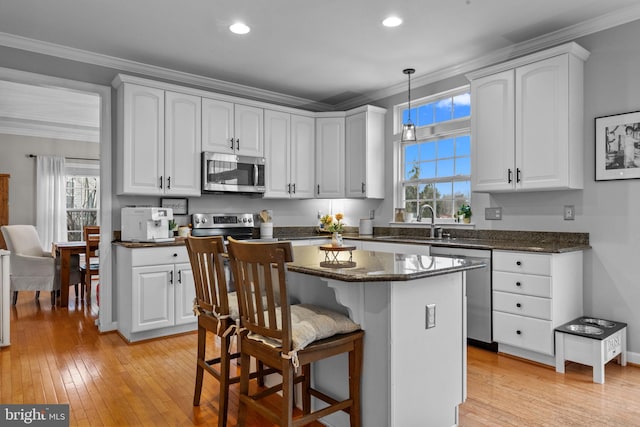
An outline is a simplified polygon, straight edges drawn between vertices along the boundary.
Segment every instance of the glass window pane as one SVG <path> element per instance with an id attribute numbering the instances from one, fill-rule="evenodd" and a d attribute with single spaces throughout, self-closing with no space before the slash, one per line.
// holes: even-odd
<path id="1" fill-rule="evenodd" d="M 459 95 L 453 97 L 453 111 L 454 109 L 453 118 L 455 119 L 470 116 L 471 112 L 470 97 L 470 93 L 467 93 Z"/>
<path id="2" fill-rule="evenodd" d="M 433 160 L 437 158 L 436 143 L 434 142 L 426 142 L 419 145 L 420 149 L 420 159 L 423 160 Z"/>
<path id="3" fill-rule="evenodd" d="M 417 144 L 409 144 L 411 145 L 406 145 L 404 146 L 405 158 L 405 162 L 409 163 L 410 162 L 415 162 L 419 160 L 419 145 Z"/>
<path id="4" fill-rule="evenodd" d="M 424 162 L 420 163 L 419 179 L 423 179 L 434 178 L 436 177 L 436 162 L 430 161 L 428 162 Z"/>
<path id="5" fill-rule="evenodd" d="M 405 204 L 405 212 L 410 213 L 414 213 L 412 214 L 417 215 L 417 202 L 415 201 L 407 201 Z"/>
<path id="6" fill-rule="evenodd" d="M 429 201 L 434 199 L 434 184 L 421 184 L 423 185 L 419 185 L 419 199 L 425 201 L 423 200 Z"/>
<path id="7" fill-rule="evenodd" d="M 453 199 L 443 199 L 436 202 L 436 213 L 438 218 L 453 218 Z"/>
<path id="8" fill-rule="evenodd" d="M 470 157 L 460 157 L 455 159 L 455 175 L 470 175 L 471 173 L 471 168 Z"/>
<path id="9" fill-rule="evenodd" d="M 465 202 L 469 200 L 471 192 L 470 187 L 470 181 L 461 181 L 457 182 L 454 182 L 453 186 L 454 192 L 454 198 Z"/>
<path id="10" fill-rule="evenodd" d="M 414 180 L 419 178 L 419 164 L 417 163 L 406 164 L 405 176 L 405 180 Z"/>
<path id="11" fill-rule="evenodd" d="M 444 160 L 438 160 L 437 163 L 437 176 L 440 177 L 444 177 L 453 176 L 454 174 L 454 160 L 452 159 L 448 159 Z"/>
<path id="12" fill-rule="evenodd" d="M 435 122 L 437 123 L 450 120 L 452 119 L 452 98 L 447 98 L 437 102 L 435 113 Z"/>
<path id="13" fill-rule="evenodd" d="M 470 155 L 471 151 L 470 135 L 462 135 L 464 136 L 459 136 L 455 138 L 456 144 L 456 155 L 459 156 Z"/>
<path id="14" fill-rule="evenodd" d="M 413 185 L 406 185 L 404 189 L 405 193 L 405 200 L 409 201 L 412 200 L 416 200 L 417 198 L 417 186 Z"/>
<path id="15" fill-rule="evenodd" d="M 409 109 L 404 109 L 402 115 L 402 123 L 405 124 L 409 122 Z M 411 122 L 416 123 L 417 112 L 417 108 L 411 108 Z"/>
<path id="16" fill-rule="evenodd" d="M 429 125 L 434 123 L 434 111 L 435 105 L 432 103 L 418 107 L 418 112 L 416 126 L 424 126 Z"/>
<path id="17" fill-rule="evenodd" d="M 438 158 L 453 157 L 454 155 L 454 140 L 450 138 L 446 139 L 439 140 L 437 144 L 438 148 Z"/>
<path id="18" fill-rule="evenodd" d="M 453 195 L 452 190 L 452 182 L 445 182 L 443 183 L 439 183 L 435 184 L 436 191 L 436 195 L 438 199 L 447 198 L 451 199 Z"/>

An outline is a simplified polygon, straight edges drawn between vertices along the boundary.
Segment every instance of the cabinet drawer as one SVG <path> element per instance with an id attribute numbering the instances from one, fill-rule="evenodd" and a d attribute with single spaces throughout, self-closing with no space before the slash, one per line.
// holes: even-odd
<path id="1" fill-rule="evenodd" d="M 551 320 L 551 299 L 518 294 L 501 292 L 493 292 L 493 310 L 547 320 Z"/>
<path id="2" fill-rule="evenodd" d="M 551 277 L 531 275 L 494 271 L 493 274 L 493 290 L 516 293 L 526 295 L 551 298 Z"/>
<path id="3" fill-rule="evenodd" d="M 158 265 L 163 264 L 188 263 L 189 261 L 188 254 L 185 246 L 172 246 L 168 247 L 142 248 L 136 248 L 131 250 L 132 262 L 132 266 Z"/>
<path id="4" fill-rule="evenodd" d="M 538 319 L 493 311 L 493 336 L 495 341 L 501 343 L 550 355 L 554 355 L 554 339 L 552 321 Z"/>
<path id="5" fill-rule="evenodd" d="M 550 275 L 551 271 L 551 255 L 547 254 L 528 253 L 520 252 L 511 252 L 493 251 L 493 265 L 494 271 L 502 271 L 541 275 Z"/>

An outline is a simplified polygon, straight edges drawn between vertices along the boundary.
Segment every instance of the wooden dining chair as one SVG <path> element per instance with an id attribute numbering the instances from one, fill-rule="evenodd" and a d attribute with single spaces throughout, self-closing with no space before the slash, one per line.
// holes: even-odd
<path id="1" fill-rule="evenodd" d="M 83 238 L 85 242 L 85 255 L 84 262 L 79 266 L 82 274 L 81 293 L 81 298 L 84 299 L 86 289 L 86 297 L 89 302 L 91 298 L 91 290 L 92 276 L 99 276 L 99 258 L 98 253 L 100 241 L 100 226 L 84 226 L 83 233 Z"/>
<path id="2" fill-rule="evenodd" d="M 301 426 L 340 410 L 349 413 L 351 427 L 361 426 L 361 412 L 360 395 L 364 331 L 346 316 L 323 308 L 307 304 L 289 305 L 286 283 L 286 263 L 292 261 L 291 242 L 257 243 L 242 242 L 229 238 L 228 250 L 239 300 L 241 336 L 240 350 L 242 367 L 249 362 L 251 356 L 279 370 L 282 376 L 282 383 L 267 389 L 260 388 L 253 394 L 249 393 L 249 376 L 242 370 L 240 384 L 239 426 L 245 426 L 247 409 L 252 409 L 279 426 Z M 343 353 L 348 353 L 349 373 L 349 395 L 347 399 L 339 400 L 311 387 L 311 363 Z M 293 419 L 294 387 L 298 383 L 302 383 L 302 415 Z M 282 394 L 281 405 L 275 411 L 272 404 L 265 404 L 261 399 L 281 390 Z M 321 400 L 329 405 L 311 413 L 311 396 Z M 302 368 L 301 373 L 297 375 L 298 367 Z"/>
<path id="3" fill-rule="evenodd" d="M 203 382 L 203 375 L 205 371 L 217 379 L 220 385 L 218 412 L 218 427 L 226 426 L 228 409 L 229 389 L 230 384 L 239 383 L 240 375 L 230 376 L 230 361 L 239 357 L 239 352 L 231 352 L 231 341 L 235 334 L 235 328 L 236 322 L 239 318 L 237 298 L 235 292 L 229 292 L 226 277 L 223 257 L 226 257 L 223 237 L 219 236 L 203 237 L 189 237 L 185 241 L 193 273 L 195 288 L 194 312 L 198 317 L 198 341 L 196 378 L 193 405 L 199 407 Z M 220 352 L 219 356 L 206 360 L 206 347 L 207 331 L 214 334 L 220 339 Z M 259 363 L 255 372 L 249 372 L 249 363 L 242 365 L 242 371 L 246 371 L 251 378 L 257 378 L 262 385 L 264 375 L 275 372 L 273 369 L 264 369 L 263 364 Z"/>

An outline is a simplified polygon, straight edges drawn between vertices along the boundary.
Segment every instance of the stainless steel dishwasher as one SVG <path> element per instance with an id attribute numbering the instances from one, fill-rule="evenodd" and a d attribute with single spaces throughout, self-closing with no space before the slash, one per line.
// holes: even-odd
<path id="1" fill-rule="evenodd" d="M 451 255 L 481 258 L 485 261 L 486 266 L 482 268 L 467 271 L 466 275 L 467 305 L 467 331 L 468 343 L 495 351 L 497 351 L 497 344 L 493 342 L 492 335 L 492 311 L 491 250 L 486 250 L 431 246 L 430 251 L 431 255 Z"/>

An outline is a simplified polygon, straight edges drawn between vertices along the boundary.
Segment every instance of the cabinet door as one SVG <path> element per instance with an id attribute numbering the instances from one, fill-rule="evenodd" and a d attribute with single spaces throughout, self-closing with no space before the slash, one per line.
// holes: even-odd
<path id="1" fill-rule="evenodd" d="M 174 325 L 174 292 L 172 282 L 174 274 L 174 264 L 169 265 L 163 265 L 136 267 L 132 269 L 132 324 L 131 331 L 136 332 L 161 328 Z"/>
<path id="2" fill-rule="evenodd" d="M 316 119 L 316 197 L 321 198 L 344 198 L 345 192 L 345 119 L 341 117 L 333 118 L 320 118 Z"/>
<path id="3" fill-rule="evenodd" d="M 198 320 L 194 314 L 193 307 L 195 295 L 195 288 L 193 275 L 190 263 L 175 264 L 174 279 L 175 313 L 175 325 L 194 323 Z"/>
<path id="4" fill-rule="evenodd" d="M 292 135 L 290 149 L 290 178 L 292 185 L 292 192 L 291 196 L 294 198 L 314 198 L 315 166 L 315 120 L 310 117 L 291 115 L 291 133 Z"/>
<path id="5" fill-rule="evenodd" d="M 125 84 L 122 88 L 121 110 L 122 118 L 121 153 L 118 154 L 119 163 L 118 167 L 122 167 L 122 184 L 119 188 L 119 194 L 163 195 L 164 191 L 163 187 L 164 165 L 164 94 L 163 90 L 131 84 Z"/>
<path id="6" fill-rule="evenodd" d="M 346 117 L 346 139 L 345 143 L 346 149 L 346 164 L 350 166 L 346 170 L 345 177 L 346 197 L 364 198 L 366 194 L 366 173 L 367 149 L 366 142 L 367 134 L 366 130 L 367 122 L 366 112 L 362 112 L 355 115 Z"/>
<path id="7" fill-rule="evenodd" d="M 207 151 L 223 153 L 233 153 L 235 148 L 234 129 L 234 104 L 230 102 L 215 100 L 206 98 L 202 98 L 202 151 Z"/>
<path id="8" fill-rule="evenodd" d="M 472 191 L 503 191 L 515 189 L 516 170 L 514 170 L 515 158 L 514 126 L 515 121 L 514 104 L 514 70 L 509 70 L 474 80 L 471 84 L 472 114 L 472 160 L 473 164 L 472 175 Z"/>
<path id="9" fill-rule="evenodd" d="M 530 190 L 569 186 L 569 106 L 568 55 L 562 55 L 516 68 L 516 90 L 515 94 L 516 104 L 516 166 L 521 175 L 521 180 L 517 185 L 518 189 Z"/>
<path id="10" fill-rule="evenodd" d="M 235 104 L 235 124 L 234 128 L 236 153 L 242 155 L 264 157 L 264 144 L 263 140 L 264 136 L 263 122 L 264 118 L 264 111 L 260 108 Z"/>
<path id="11" fill-rule="evenodd" d="M 201 166 L 201 97 L 171 92 L 165 92 L 165 99 L 165 194 L 173 195 L 200 196 Z"/>
<path id="12" fill-rule="evenodd" d="M 264 194 L 264 198 L 289 198 L 291 186 L 290 171 L 290 162 L 291 114 L 267 110 L 265 110 L 265 180 L 266 190 Z"/>

